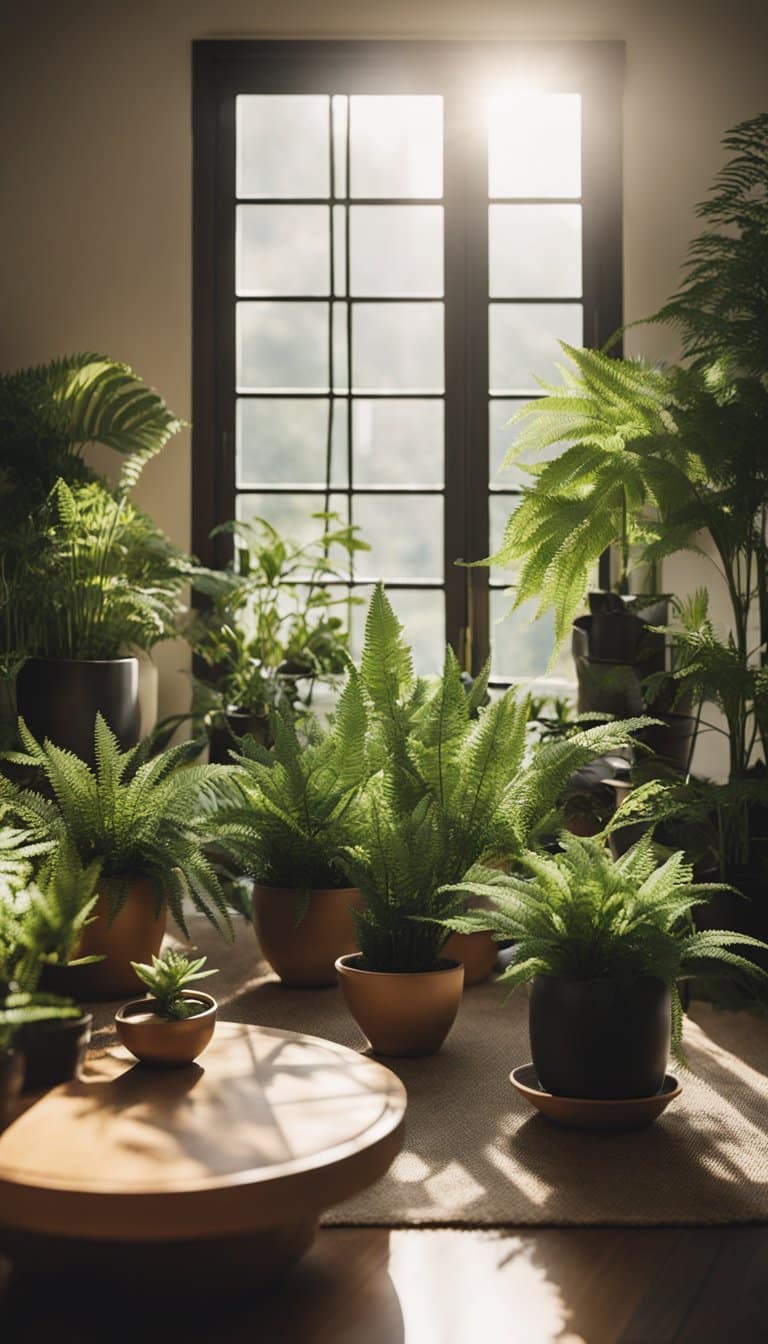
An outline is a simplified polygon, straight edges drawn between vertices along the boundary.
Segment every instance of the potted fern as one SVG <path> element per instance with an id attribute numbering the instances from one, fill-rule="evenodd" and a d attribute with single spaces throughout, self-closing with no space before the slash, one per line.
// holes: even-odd
<path id="1" fill-rule="evenodd" d="M 352 668 L 327 729 L 310 717 L 303 722 L 301 737 L 291 710 L 285 708 L 272 715 L 274 743 L 268 750 L 246 736 L 240 754 L 231 753 L 239 769 L 244 802 L 227 813 L 218 828 L 218 843 L 254 878 L 253 899 L 255 929 L 263 954 L 285 984 L 299 987 L 335 985 L 335 958 L 356 947 L 352 912 L 359 903 L 359 891 L 351 884 L 339 848 L 339 830 L 343 816 L 352 805 L 366 770 L 366 711 L 357 673 Z"/>
<path id="2" fill-rule="evenodd" d="M 40 746 L 21 720 L 18 728 L 26 752 L 9 753 L 9 760 L 41 771 L 52 798 L 0 775 L 0 797 L 13 817 L 39 840 L 70 843 L 82 864 L 100 863 L 99 898 L 78 945 L 77 957 L 100 957 L 98 964 L 82 965 L 57 976 L 79 996 L 118 997 L 140 985 L 131 962 L 148 962 L 160 951 L 168 909 L 186 934 L 184 903 L 188 900 L 226 936 L 231 936 L 231 918 L 213 851 L 218 838 L 218 818 L 234 792 L 234 771 L 230 767 L 190 765 L 199 751 L 199 743 L 184 743 L 152 758 L 147 740 L 125 753 L 99 714 L 94 733 L 95 769 L 48 742 Z"/>
<path id="3" fill-rule="evenodd" d="M 218 972 L 212 969 L 204 970 L 206 957 L 192 959 L 170 947 L 159 957 L 153 957 L 151 965 L 134 963 L 133 968 L 137 976 L 149 991 L 148 997 L 135 1000 L 121 1007 L 114 1018 L 120 1041 L 142 1062 L 168 1067 L 192 1063 L 209 1044 L 215 1028 L 217 1005 L 212 996 L 190 986 Z"/>
<path id="4" fill-rule="evenodd" d="M 653 1097 L 664 1083 L 670 1048 L 681 1062 L 683 1012 L 678 985 L 702 973 L 741 978 L 749 983 L 768 982 L 768 974 L 732 948 L 759 946 L 749 936 L 728 931 L 694 932 L 690 913 L 710 895 L 711 886 L 692 882 L 692 870 L 681 851 L 673 853 L 660 866 L 649 834 L 614 862 L 603 840 L 560 833 L 561 852 L 553 856 L 530 851 L 521 857 L 522 875 L 505 875 L 485 869 L 470 875 L 464 889 L 488 900 L 489 909 L 466 912 L 447 921 L 447 928 L 487 928 L 515 945 L 501 980 L 512 988 L 531 982 L 529 1022 L 533 1064 L 541 1086 L 555 1096 L 612 1100 Z"/>
<path id="5" fill-rule="evenodd" d="M 23 1060 L 23 1084 L 29 1090 L 61 1083 L 74 1076 L 89 1043 L 92 1017 L 80 1009 L 71 998 L 44 992 L 39 987 L 45 968 L 65 965 L 73 961 L 76 949 L 97 902 L 98 862 L 83 868 L 70 844 L 65 841 L 52 853 L 48 853 L 35 883 L 29 882 L 30 868 L 23 879 L 23 890 L 7 891 L 0 905 L 0 975 L 7 988 L 0 1005 L 0 1031 L 7 1047 L 13 1041 Z M 39 853 L 43 846 L 26 835 L 23 847 L 13 845 L 14 862 L 23 848 L 29 858 Z M 4 841 L 24 834 L 6 827 Z"/>

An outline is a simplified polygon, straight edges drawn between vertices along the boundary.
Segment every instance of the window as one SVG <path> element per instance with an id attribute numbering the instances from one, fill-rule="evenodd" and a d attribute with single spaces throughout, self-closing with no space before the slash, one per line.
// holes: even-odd
<path id="1" fill-rule="evenodd" d="M 201 559 L 221 564 L 227 539 L 208 540 L 211 528 L 231 517 L 263 516 L 296 537 L 320 528 L 312 514 L 329 508 L 359 526 L 372 551 L 358 554 L 344 586 L 364 596 L 381 577 L 410 634 L 421 672 L 436 671 L 446 637 L 467 667 L 477 670 L 493 643 L 493 674 L 499 680 L 543 675 L 552 643 L 552 627 L 523 610 L 507 621 L 509 576 L 455 564 L 487 555 L 515 501 L 522 476 L 496 472 L 512 437 L 507 420 L 555 374 L 558 341 L 602 345 L 621 322 L 620 139 L 621 44 L 318 43 L 202 42 L 195 44 L 195 269 L 193 546 Z M 361 640 L 359 609 L 352 608 L 352 644 Z"/>

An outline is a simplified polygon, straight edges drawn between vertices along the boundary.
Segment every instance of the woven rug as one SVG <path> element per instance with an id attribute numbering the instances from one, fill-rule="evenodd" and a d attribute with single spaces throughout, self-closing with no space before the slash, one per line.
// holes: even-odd
<path id="1" fill-rule="evenodd" d="M 466 990 L 455 1026 L 439 1054 L 424 1060 L 383 1061 L 404 1081 L 409 1099 L 405 1148 L 385 1178 L 369 1190 L 328 1212 L 325 1225 L 456 1226 L 725 1224 L 768 1221 L 768 1024 L 746 1015 L 719 1012 L 698 1002 L 686 1023 L 685 1044 L 691 1071 L 676 1070 L 684 1092 L 650 1128 L 632 1133 L 599 1133 L 559 1129 L 531 1109 L 507 1081 L 510 1069 L 529 1060 L 526 993 L 520 991 L 505 1003 L 503 989 L 491 984 Z M 220 1019 L 306 1032 L 361 1050 L 362 1038 L 337 989 L 306 991 L 284 989 L 260 959 L 253 931 L 243 926 L 234 948 L 224 944 L 201 918 L 189 924 L 194 943 L 221 972 L 209 985 L 220 1004 Z M 96 1005 L 95 1048 L 108 1045 L 114 1005 Z"/>

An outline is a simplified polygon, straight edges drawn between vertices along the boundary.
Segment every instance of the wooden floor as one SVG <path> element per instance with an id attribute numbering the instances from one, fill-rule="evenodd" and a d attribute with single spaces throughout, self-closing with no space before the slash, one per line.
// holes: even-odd
<path id="1" fill-rule="evenodd" d="M 0 1303 L 0 1339 L 11 1344 L 48 1344 L 52 1340 L 88 1344 L 288 1344 L 542 1344 L 746 1344 L 768 1341 L 768 1227 L 752 1228 L 642 1229 L 551 1229 L 491 1232 L 352 1230 L 322 1231 L 311 1253 L 281 1282 L 265 1288 L 250 1284 L 217 1288 L 191 1276 L 169 1283 L 162 1302 L 138 1303 L 130 1278 L 104 1292 L 84 1264 L 82 1278 L 47 1283 L 36 1276 L 5 1276 Z"/>

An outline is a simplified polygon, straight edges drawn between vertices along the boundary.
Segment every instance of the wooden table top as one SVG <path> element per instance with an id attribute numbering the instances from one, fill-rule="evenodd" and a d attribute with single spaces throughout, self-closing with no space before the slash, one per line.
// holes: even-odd
<path id="1" fill-rule="evenodd" d="M 0 1136 L 0 1221 L 8 1228 L 70 1236 L 139 1239 L 237 1234 L 313 1216 L 377 1180 L 402 1146 L 406 1094 L 401 1082 L 385 1067 L 335 1043 L 295 1033 L 220 1022 L 212 1042 L 197 1064 L 169 1071 L 139 1066 L 121 1046 L 88 1063 L 82 1078 L 43 1095 Z"/>

